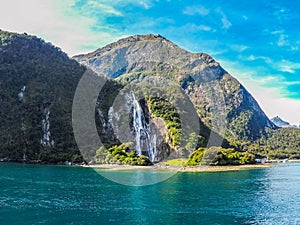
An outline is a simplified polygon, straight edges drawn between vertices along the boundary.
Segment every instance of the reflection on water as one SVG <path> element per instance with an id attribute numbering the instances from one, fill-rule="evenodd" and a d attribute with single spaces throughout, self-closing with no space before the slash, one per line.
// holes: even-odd
<path id="1" fill-rule="evenodd" d="M 54 166 L 38 166 L 15 164 L 0 164 L 0 224 L 36 224 L 40 223 L 53 224 L 162 224 L 280 224 L 300 224 L 300 216 L 299 212 L 300 204 L 300 164 L 291 164 L 273 168 L 226 172 L 206 173 L 178 173 L 164 182 L 148 186 L 127 186 L 114 183 L 104 178 L 91 169 Z M 139 171 L 134 176 L 144 179 L 152 176 L 146 171 Z M 108 172 L 112 176 L 120 177 L 132 172 L 128 171 Z"/>

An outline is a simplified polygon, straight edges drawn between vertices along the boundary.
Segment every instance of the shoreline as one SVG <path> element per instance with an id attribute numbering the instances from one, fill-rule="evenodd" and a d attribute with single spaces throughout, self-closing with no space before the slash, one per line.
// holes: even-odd
<path id="1" fill-rule="evenodd" d="M 275 164 L 271 164 L 267 163 L 268 164 L 257 164 L 239 165 L 217 166 L 189 166 L 185 167 L 181 166 L 176 167 L 176 166 L 155 165 L 153 166 L 140 166 L 124 165 L 104 164 L 100 165 L 95 164 L 89 165 L 83 165 L 82 167 L 95 169 L 107 171 L 131 171 L 135 170 L 156 171 L 179 172 L 218 172 L 235 171 L 246 170 L 255 169 L 266 168 L 270 168 Z"/>
<path id="2" fill-rule="evenodd" d="M 176 166 L 161 164 L 157 164 L 150 166 L 142 166 L 128 165 L 106 164 L 89 164 L 91 165 L 83 164 L 68 164 L 64 163 L 60 164 L 46 163 L 28 162 L 10 161 L 0 161 L 0 163 L 11 163 L 24 164 L 43 165 L 47 165 L 68 166 L 82 168 L 89 168 L 101 170 L 106 171 L 129 171 L 138 170 L 151 171 L 174 172 L 219 172 L 234 171 L 271 168 L 278 166 L 287 166 L 294 163 L 300 163 L 300 160 L 289 160 L 285 163 L 279 160 L 274 161 L 263 164 L 256 164 L 236 165 L 214 166 L 200 166 L 202 165 L 196 166 Z"/>

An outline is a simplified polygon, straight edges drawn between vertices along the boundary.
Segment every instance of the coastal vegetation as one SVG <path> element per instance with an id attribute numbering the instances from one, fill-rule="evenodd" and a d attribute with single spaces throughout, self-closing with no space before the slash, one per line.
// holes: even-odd
<path id="1" fill-rule="evenodd" d="M 130 165 L 147 166 L 152 165 L 152 164 L 148 157 L 143 155 L 138 156 L 135 150 L 129 148 L 132 147 L 133 143 L 129 142 L 131 143 L 124 143 L 118 146 L 113 146 L 107 149 L 103 146 L 100 147 L 96 152 L 96 154 L 94 158 L 94 163 L 101 164 L 111 164 L 126 165 Z"/>
<path id="2" fill-rule="evenodd" d="M 255 156 L 252 154 L 248 152 L 241 152 L 237 151 L 232 148 L 212 147 L 210 148 L 200 148 L 196 150 L 190 155 L 188 160 L 185 165 L 187 166 L 206 165 L 212 165 L 216 166 L 223 165 L 238 165 L 251 164 L 255 163 Z"/>

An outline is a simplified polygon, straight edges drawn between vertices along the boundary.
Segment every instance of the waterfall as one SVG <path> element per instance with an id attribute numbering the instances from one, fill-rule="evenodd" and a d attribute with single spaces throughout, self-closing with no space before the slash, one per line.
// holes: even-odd
<path id="1" fill-rule="evenodd" d="M 24 93 L 26 89 L 26 86 L 23 86 L 20 90 L 20 92 L 18 94 L 18 98 L 20 103 L 23 103 Z M 21 134 L 24 138 L 25 134 L 25 130 L 24 128 L 25 126 L 24 117 L 22 114 L 21 119 L 21 133 L 23 134 Z M 26 153 L 26 149 L 24 145 L 23 152 L 23 156 L 22 161 L 24 161 L 24 163 L 27 159 Z"/>
<path id="2" fill-rule="evenodd" d="M 50 114 L 50 110 L 48 106 L 46 106 L 43 111 L 42 126 L 43 135 L 41 140 L 41 144 L 45 146 L 48 145 L 53 147 L 55 145 L 55 141 L 54 140 L 50 140 L 51 135 L 50 128 L 50 120 L 49 122 Z"/>
<path id="3" fill-rule="evenodd" d="M 104 117 L 103 113 L 98 107 L 97 109 L 98 114 L 100 121 L 100 122 L 102 125 L 102 133 L 106 134 L 107 132 L 107 124 Z"/>
<path id="4" fill-rule="evenodd" d="M 152 162 L 155 160 L 156 154 L 156 135 L 151 133 L 151 129 L 150 124 L 146 122 L 145 116 L 141 106 L 140 104 L 133 93 L 132 94 L 128 96 L 131 101 L 132 115 L 132 120 L 134 132 L 135 137 L 136 151 L 138 155 L 147 155 Z"/>
<path id="5" fill-rule="evenodd" d="M 113 106 L 110 107 L 108 111 L 108 119 L 107 123 L 102 126 L 112 130 L 118 139 L 122 142 L 134 142 L 136 152 L 138 156 L 143 155 L 148 156 L 150 161 L 153 162 L 157 160 L 157 151 L 156 146 L 157 138 L 156 134 L 152 133 L 150 122 L 150 118 L 148 119 L 145 115 L 142 107 L 136 97 L 133 93 L 127 93 L 116 101 Z M 102 123 L 104 123 L 102 112 L 98 110 L 98 114 Z"/>
<path id="6" fill-rule="evenodd" d="M 21 90 L 18 94 L 19 101 L 22 102 L 23 101 L 24 93 L 26 89 L 26 86 L 23 86 L 21 89 Z"/>

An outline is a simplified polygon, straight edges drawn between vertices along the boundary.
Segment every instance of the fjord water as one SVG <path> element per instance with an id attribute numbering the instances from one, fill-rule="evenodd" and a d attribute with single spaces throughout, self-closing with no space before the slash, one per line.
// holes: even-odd
<path id="1" fill-rule="evenodd" d="M 273 168 L 248 170 L 231 172 L 197 173 L 179 173 L 164 182 L 153 185 L 140 187 L 121 185 L 107 180 L 90 168 L 85 168 L 61 166 L 48 166 L 0 163 L 0 224 L 131 224 L 239 224 L 300 224 L 300 163 L 277 166 Z M 112 173 L 133 173 L 128 171 Z"/>

